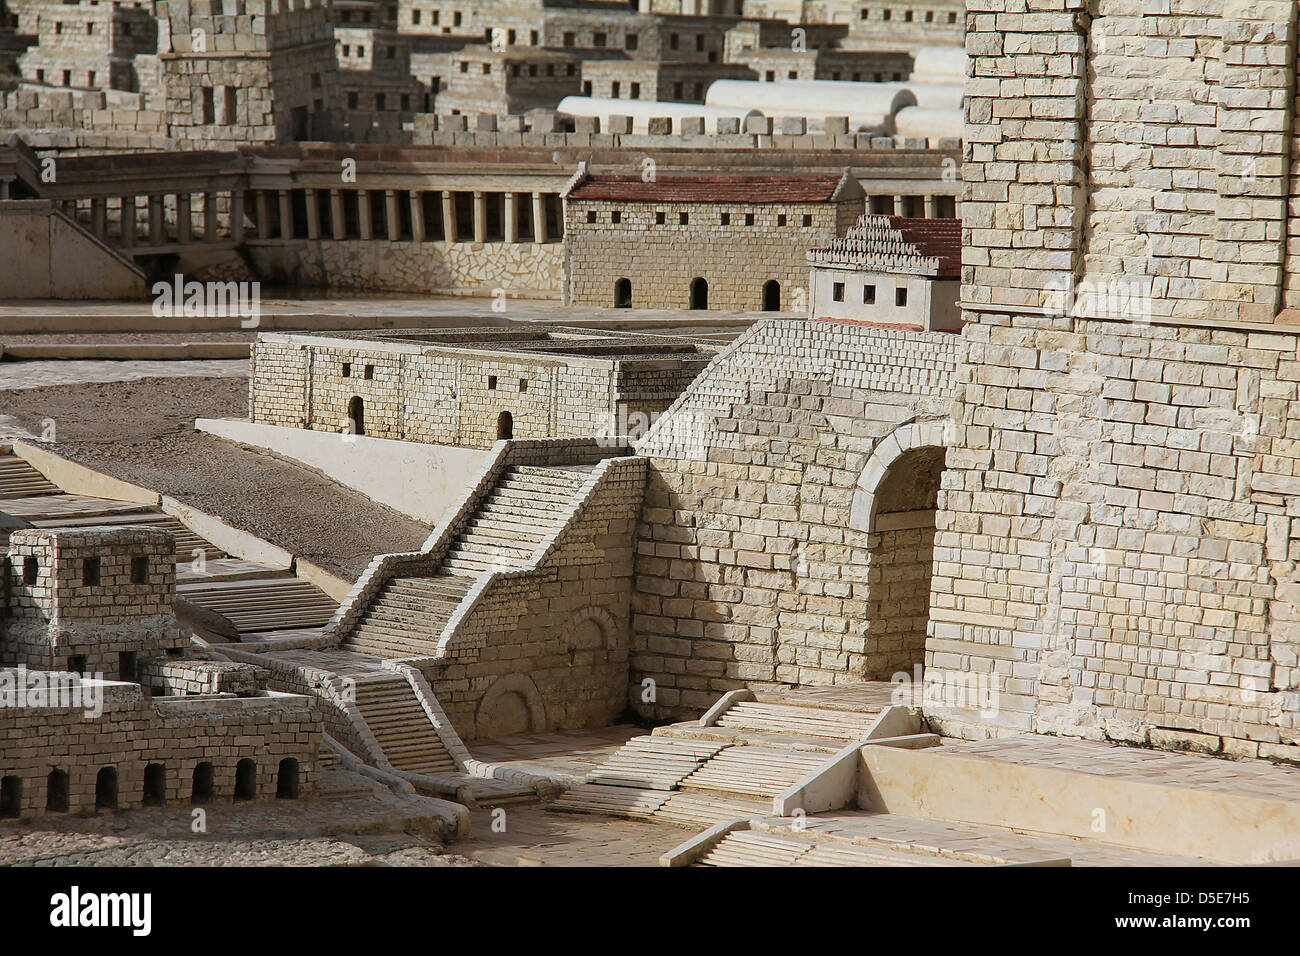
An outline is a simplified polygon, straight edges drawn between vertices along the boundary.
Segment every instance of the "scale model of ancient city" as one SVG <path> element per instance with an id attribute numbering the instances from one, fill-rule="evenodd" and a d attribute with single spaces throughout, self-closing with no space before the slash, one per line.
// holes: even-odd
<path id="1" fill-rule="evenodd" d="M 1279 863 L 1300 859 L 1300 143 L 1295 0 L 630 0 L 0 0 L 0 863 L 760 866 L 1128 866 Z"/>

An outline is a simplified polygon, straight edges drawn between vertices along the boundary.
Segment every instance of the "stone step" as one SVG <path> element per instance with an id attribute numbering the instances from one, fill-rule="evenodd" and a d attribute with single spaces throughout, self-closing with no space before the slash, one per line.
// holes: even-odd
<path id="1" fill-rule="evenodd" d="M 587 777 L 587 782 L 616 786 L 671 790 L 726 745 L 713 742 L 646 736 L 631 739 Z"/>
<path id="2" fill-rule="evenodd" d="M 675 791 L 655 812 L 655 819 L 693 829 L 705 829 L 723 821 L 739 818 L 757 818 L 770 815 L 773 809 L 771 800 L 714 793 L 700 793 L 688 791 Z"/>
<path id="3" fill-rule="evenodd" d="M 846 741 L 861 740 L 878 719 L 878 713 L 856 713 L 822 708 L 748 701 L 733 704 L 716 722 L 719 727 L 829 738 Z"/>
<path id="4" fill-rule="evenodd" d="M 717 844 L 704 854 L 698 862 L 700 866 L 732 867 L 791 866 L 813 847 L 810 842 L 774 834 L 750 830 L 737 830 L 729 833 Z"/>
<path id="5" fill-rule="evenodd" d="M 711 791 L 752 796 L 774 797 L 823 764 L 826 759 L 824 754 L 791 751 L 749 746 L 732 746 L 724 749 L 683 780 L 680 786 L 683 790 Z"/>
<path id="6" fill-rule="evenodd" d="M 571 788 L 549 806 L 553 809 L 574 812 L 581 812 L 641 818 L 649 818 L 671 796 L 669 791 L 587 783 Z"/>

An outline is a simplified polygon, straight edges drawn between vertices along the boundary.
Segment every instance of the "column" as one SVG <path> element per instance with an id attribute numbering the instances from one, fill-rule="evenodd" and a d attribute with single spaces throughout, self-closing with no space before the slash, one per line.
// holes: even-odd
<path id="1" fill-rule="evenodd" d="M 176 195 L 177 218 L 177 243 L 186 244 L 192 242 L 192 222 L 191 195 L 187 193 L 180 193 Z"/>
<path id="2" fill-rule="evenodd" d="M 204 241 L 209 242 L 217 242 L 219 231 L 216 193 L 212 192 L 204 192 Z"/>
<path id="3" fill-rule="evenodd" d="M 532 197 L 533 218 L 535 242 L 539 244 L 547 242 L 547 231 L 546 208 L 543 194 L 539 192 L 533 192 Z"/>
<path id="4" fill-rule="evenodd" d="M 293 208 L 291 191 L 286 190 L 280 190 L 278 194 L 280 229 L 280 238 L 284 240 L 292 240 L 294 236 Z"/>
<path id="5" fill-rule="evenodd" d="M 149 241 L 151 245 L 160 245 L 165 242 L 163 197 L 159 195 L 150 195 L 147 200 L 148 204 L 148 219 Z"/>
<path id="6" fill-rule="evenodd" d="M 330 214 L 332 229 L 332 236 L 335 241 L 342 241 L 346 239 L 346 220 L 344 202 L 340 189 L 330 189 Z"/>
<path id="7" fill-rule="evenodd" d="M 486 243 L 486 199 L 483 191 L 475 191 L 473 195 L 473 233 L 474 243 Z"/>
<path id="8" fill-rule="evenodd" d="M 102 198 L 93 198 L 91 201 L 91 216 L 92 230 L 95 235 L 102 240 L 106 237 L 106 199 Z"/>
<path id="9" fill-rule="evenodd" d="M 401 225 L 396 194 L 394 190 L 385 190 L 385 216 L 389 241 L 395 242 L 401 238 Z"/>
<path id="10" fill-rule="evenodd" d="M 307 211 L 307 222 L 308 240 L 320 240 L 320 217 L 316 189 L 304 189 Z"/>
<path id="11" fill-rule="evenodd" d="M 508 243 L 515 243 L 519 242 L 517 208 L 517 195 L 513 192 L 505 192 L 504 197 L 504 240 Z"/>
<path id="12" fill-rule="evenodd" d="M 924 217 L 932 219 L 937 217 L 937 197 L 933 194 L 927 194 L 924 198 Z"/>
<path id="13" fill-rule="evenodd" d="M 135 245 L 135 196 L 125 196 L 121 198 L 120 235 L 121 246 L 129 247 Z"/>
<path id="14" fill-rule="evenodd" d="M 426 237 L 425 229 L 424 210 L 422 198 L 422 193 L 418 190 L 412 190 L 409 194 L 410 215 L 413 241 L 418 242 L 424 242 Z"/>
<path id="15" fill-rule="evenodd" d="M 358 205 L 358 217 L 360 232 L 360 239 L 365 240 L 373 240 L 373 225 L 368 190 L 357 190 L 356 194 Z"/>
<path id="16" fill-rule="evenodd" d="M 256 195 L 257 235 L 259 239 L 271 239 L 269 214 L 270 206 L 268 192 L 264 190 L 257 190 Z"/>
<path id="17" fill-rule="evenodd" d="M 449 244 L 457 242 L 456 208 L 453 194 L 449 191 L 442 191 L 442 202 L 444 233 L 444 240 Z"/>
<path id="18" fill-rule="evenodd" d="M 230 237 L 233 242 L 242 243 L 244 239 L 244 194 L 242 190 L 236 189 L 231 192 L 230 205 Z"/>

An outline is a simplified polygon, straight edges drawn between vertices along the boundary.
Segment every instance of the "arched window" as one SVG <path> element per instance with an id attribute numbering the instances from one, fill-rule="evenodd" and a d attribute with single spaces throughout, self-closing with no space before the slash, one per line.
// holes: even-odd
<path id="1" fill-rule="evenodd" d="M 96 779 L 95 810 L 115 810 L 118 805 L 118 775 L 115 767 L 106 767 L 99 770 Z"/>
<path id="2" fill-rule="evenodd" d="M 614 304 L 616 308 L 631 308 L 632 302 L 632 292 L 630 280 L 626 278 L 620 278 L 615 282 Z"/>
<path id="3" fill-rule="evenodd" d="M 781 289 L 779 281 L 774 279 L 766 282 L 763 288 L 763 311 L 780 311 L 781 305 Z"/>
<path id="4" fill-rule="evenodd" d="M 297 799 L 299 795 L 299 762 L 294 758 L 285 758 L 280 761 L 277 782 L 277 798 L 284 799 Z"/>
<path id="5" fill-rule="evenodd" d="M 364 403 L 362 397 L 354 396 L 348 400 L 347 411 L 349 434 L 365 435 L 364 418 Z"/>
<path id="6" fill-rule="evenodd" d="M 47 777 L 47 790 L 46 813 L 66 813 L 69 808 L 69 776 L 67 772 L 60 769 L 53 769 Z"/>
<path id="7" fill-rule="evenodd" d="M 497 421 L 496 436 L 498 440 L 513 438 L 513 415 L 508 411 L 504 411 L 499 414 Z"/>
<path id="8" fill-rule="evenodd" d="M 246 758 L 239 761 L 236 767 L 236 773 L 234 797 L 235 801 L 249 801 L 256 798 L 256 763 L 251 759 Z"/>
<path id="9" fill-rule="evenodd" d="M 213 764 L 205 761 L 196 765 L 193 775 L 191 803 L 195 805 L 207 804 L 213 801 L 215 793 Z"/>
<path id="10" fill-rule="evenodd" d="M 692 280 L 690 287 L 690 308 L 693 310 L 704 310 L 708 309 L 708 284 L 705 279 L 698 277 Z"/>

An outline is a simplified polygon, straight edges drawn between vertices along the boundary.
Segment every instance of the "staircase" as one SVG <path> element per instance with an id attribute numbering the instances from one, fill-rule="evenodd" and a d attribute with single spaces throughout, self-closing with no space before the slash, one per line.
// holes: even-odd
<path id="1" fill-rule="evenodd" d="M 952 853 L 926 852 L 931 848 L 878 845 L 864 845 L 825 835 L 818 839 L 785 826 L 760 824 L 760 829 L 732 830 L 699 858 L 694 866 L 729 867 L 758 867 L 791 866 L 807 867 L 956 866 L 975 866 L 992 862 L 964 859 Z"/>
<path id="2" fill-rule="evenodd" d="M 448 775 L 459 771 L 456 762 L 446 748 L 408 682 L 401 675 L 383 675 L 358 680 L 356 684 L 356 705 L 390 764 L 399 770 L 430 775 Z"/>
<path id="3" fill-rule="evenodd" d="M 0 454 L 0 498 L 13 498 L 29 496 L 60 494 L 60 489 L 24 460 L 13 454 Z"/>
<path id="4" fill-rule="evenodd" d="M 657 728 L 651 735 L 633 738 L 579 786 L 567 791 L 554 805 L 555 809 L 661 820 L 697 829 L 738 817 L 770 816 L 774 798 L 820 766 L 847 744 L 864 738 L 886 705 L 877 692 L 868 694 L 849 688 L 757 691 L 756 700 L 733 703 L 710 727 L 694 721 Z"/>
<path id="5" fill-rule="evenodd" d="M 592 468 L 579 466 L 565 468 L 518 466 L 507 469 L 451 542 L 436 575 L 398 576 L 386 580 L 355 626 L 343 638 L 340 646 L 346 650 L 390 659 L 434 656 L 442 631 L 476 579 L 486 571 L 516 570 L 528 567 L 540 543 L 564 521 Z"/>

